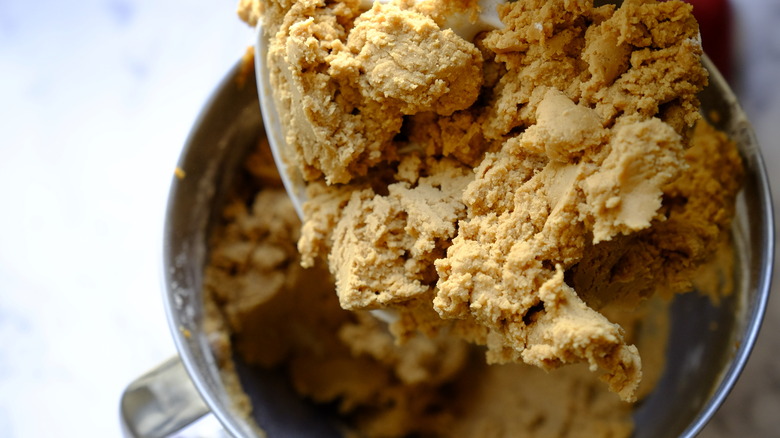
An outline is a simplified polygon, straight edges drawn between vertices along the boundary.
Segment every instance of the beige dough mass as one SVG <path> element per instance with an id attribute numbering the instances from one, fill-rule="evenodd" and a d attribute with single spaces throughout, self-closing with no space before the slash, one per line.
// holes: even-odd
<path id="1" fill-rule="evenodd" d="M 445 327 L 433 336 L 415 334 L 399 345 L 384 324 L 365 311 L 348 311 L 341 308 L 327 266 L 302 269 L 296 244 L 301 226 L 277 176 L 265 141 L 248 159 L 250 187 L 260 187 L 259 192 L 234 198 L 222 212 L 222 226 L 212 235 L 209 260 L 204 279 L 205 328 L 222 373 L 222 379 L 237 412 L 251 419 L 253 408 L 235 371 L 233 357 L 253 366 L 282 368 L 298 395 L 311 401 L 332 405 L 347 430 L 345 436 L 378 437 L 429 436 L 472 438 L 524 436 L 530 437 L 629 436 L 632 430 L 632 405 L 619 401 L 585 366 L 575 365 L 549 373 L 525 364 L 486 365 L 482 348 L 468 343 Z M 661 374 L 668 327 L 666 303 L 658 299 L 645 302 L 638 310 L 608 309 L 609 317 L 627 328 L 626 335 L 645 356 L 661 359 L 647 363 L 639 397 L 649 392 Z"/>
<path id="2" fill-rule="evenodd" d="M 243 0 L 240 15 L 251 24 L 261 19 L 270 42 L 269 65 L 279 111 L 287 121 L 286 140 L 295 151 L 298 166 L 308 185 L 309 197 L 298 247 L 305 267 L 324 257 L 335 280 L 340 307 L 354 311 L 389 308 L 399 317 L 389 328 L 400 343 L 425 335 L 431 338 L 447 333 L 486 347 L 489 363 L 523 362 L 549 370 L 568 364 L 585 363 L 624 401 L 635 401 L 642 376 L 641 357 L 622 326 L 600 311 L 606 306 L 635 307 L 663 286 L 664 293 L 688 292 L 693 271 L 711 255 L 729 225 L 740 176 L 739 157 L 726 139 L 717 139 L 717 160 L 690 155 L 692 138 L 720 138 L 700 120 L 697 94 L 707 83 L 697 25 L 686 3 L 628 0 L 619 8 L 582 1 L 517 0 L 498 7 L 504 27 L 466 41 L 442 26 L 443 11 L 474 5 L 440 0 L 376 4 L 364 13 L 355 1 L 288 0 Z"/>

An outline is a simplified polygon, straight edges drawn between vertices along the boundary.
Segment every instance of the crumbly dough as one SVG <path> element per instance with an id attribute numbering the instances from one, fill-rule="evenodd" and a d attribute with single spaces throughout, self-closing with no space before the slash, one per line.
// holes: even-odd
<path id="1" fill-rule="evenodd" d="M 356 191 L 347 190 L 342 193 L 343 197 L 335 203 L 331 198 L 332 190 L 320 185 L 321 194 L 315 194 L 314 187 L 310 192 L 317 200 L 309 205 L 334 208 L 329 211 L 307 211 L 308 215 L 320 217 L 327 220 L 307 222 L 303 232 L 308 235 L 333 234 L 330 238 L 333 242 L 328 261 L 336 280 L 341 306 L 348 310 L 375 309 L 415 299 L 428 292 L 437 279 L 434 262 L 445 255 L 442 246 L 455 238 L 457 220 L 465 218 L 465 207 L 460 199 L 463 190 L 473 178 L 472 171 L 452 160 L 424 160 L 415 155 L 403 158 L 397 177 L 401 180 L 388 186 L 386 196 L 377 195 L 370 186 Z M 309 256 L 316 250 L 303 246 L 313 240 L 301 241 L 301 252 L 308 256 L 305 265 L 311 265 L 315 260 Z M 424 168 L 428 176 L 419 174 Z M 322 201 L 320 196 L 329 197 Z"/>
<path id="2" fill-rule="evenodd" d="M 250 419 L 253 408 L 237 374 L 233 359 L 234 355 L 248 365 L 283 368 L 295 390 L 305 399 L 337 407 L 335 411 L 354 436 L 372 437 L 429 436 L 478 437 L 511 437 L 523 430 L 528 437 L 629 436 L 633 428 L 632 407 L 610 393 L 586 367 L 574 366 L 550 374 L 525 364 L 486 365 L 482 348 L 466 342 L 449 327 L 432 336 L 416 335 L 400 346 L 382 323 L 366 312 L 342 310 L 335 294 L 333 280 L 322 264 L 303 270 L 295 245 L 301 225 L 274 172 L 273 162 L 264 143 L 249 158 L 246 166 L 260 190 L 246 201 L 238 197 L 224 208 L 221 226 L 211 238 L 210 257 L 204 279 L 205 328 L 222 371 L 223 382 L 231 395 L 235 409 Z M 606 309 L 611 318 L 628 328 L 626 334 L 649 357 L 663 358 L 668 327 L 666 304 L 656 299 L 629 313 L 618 308 Z M 663 360 L 650 365 L 640 396 L 649 392 L 662 373 Z"/>
<path id="3" fill-rule="evenodd" d="M 290 129 L 286 130 L 287 143 L 294 146 L 295 155 L 307 180 L 313 180 L 322 175 L 328 183 L 345 183 L 357 176 L 364 176 L 372 165 L 396 158 L 393 138 L 401 128 L 404 116 L 422 112 L 446 115 L 470 107 L 477 98 L 482 82 L 482 56 L 474 45 L 460 38 L 449 29 L 441 30 L 433 19 L 420 13 L 391 4 L 376 3 L 370 10 L 360 15 L 355 2 L 327 3 L 317 0 L 303 0 L 293 4 L 283 19 L 270 28 L 279 28 L 279 36 L 269 43 L 269 64 L 272 70 L 271 80 L 281 110 L 289 116 Z"/>
<path id="4" fill-rule="evenodd" d="M 294 148 L 303 177 L 311 183 L 299 247 L 305 267 L 325 257 L 334 276 L 341 308 L 356 311 L 391 308 L 399 319 L 389 327 L 399 341 L 449 332 L 486 347 L 490 363 L 523 362 L 547 369 L 584 362 L 624 401 L 634 401 L 642 378 L 641 356 L 622 328 L 599 310 L 615 303 L 630 307 L 648 298 L 661 284 L 667 293 L 687 292 L 693 271 L 713 253 L 733 213 L 733 200 L 739 186 L 740 162 L 731 144 L 700 123 L 697 93 L 706 85 L 707 75 L 700 62 L 701 47 L 690 5 L 678 1 L 628 0 L 619 8 L 580 1 L 519 0 L 498 6 L 504 26 L 466 41 L 440 26 L 443 17 L 423 2 L 400 1 L 361 12 L 357 3 L 310 0 L 242 2 L 241 15 L 250 22 L 262 19 L 270 41 L 269 63 L 280 111 L 288 119 L 287 142 Z M 720 150 L 706 157 L 689 153 L 692 137 Z"/>

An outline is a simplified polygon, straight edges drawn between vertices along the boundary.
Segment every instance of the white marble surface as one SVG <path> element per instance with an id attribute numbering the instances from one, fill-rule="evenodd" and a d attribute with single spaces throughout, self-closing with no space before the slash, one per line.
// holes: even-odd
<path id="1" fill-rule="evenodd" d="M 89 437 L 120 436 L 117 401 L 127 382 L 176 352 L 164 318 L 159 281 L 160 235 L 167 189 L 179 149 L 208 93 L 250 43 L 252 34 L 235 18 L 233 0 L 176 2 L 168 0 L 84 0 L 79 2 L 0 0 L 0 297 L 0 437 L 82 436 Z M 780 31 L 780 0 L 733 0 L 738 57 L 736 88 L 755 124 L 771 174 L 780 164 Z M 702 435 L 707 437 L 780 436 L 780 299 L 776 293 L 770 302 L 765 327 L 746 370 L 729 399 Z M 211 432 L 193 431 L 181 436 L 200 436 Z M 774 194 L 780 194 L 775 177 Z"/>

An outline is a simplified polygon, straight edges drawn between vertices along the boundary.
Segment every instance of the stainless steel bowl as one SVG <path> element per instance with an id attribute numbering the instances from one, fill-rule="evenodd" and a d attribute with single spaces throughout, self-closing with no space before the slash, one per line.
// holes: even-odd
<path id="1" fill-rule="evenodd" d="M 264 133 L 255 84 L 251 77 L 239 84 L 240 68 L 238 64 L 219 86 L 197 122 L 182 152 L 179 165 L 187 174 L 184 179 L 174 178 L 171 187 L 164 236 L 164 274 L 166 311 L 181 361 L 189 377 L 183 377 L 179 362 L 174 360 L 129 387 L 123 400 L 122 413 L 127 432 L 133 436 L 150 436 L 175 430 L 210 409 L 229 433 L 235 436 L 256 436 L 263 433 L 232 409 L 202 325 L 202 279 L 208 253 L 208 236 L 227 193 L 247 152 Z M 720 117 L 712 122 L 738 143 L 746 169 L 744 187 L 738 198 L 737 215 L 733 230 L 739 260 L 735 292 L 716 307 L 698 293 L 678 296 L 672 306 L 672 324 L 665 371 L 653 393 L 638 405 L 635 412 L 636 438 L 653 437 L 693 436 L 701 430 L 722 403 L 735 383 L 749 356 L 761 324 L 769 292 L 774 246 L 773 214 L 766 172 L 752 128 L 731 89 L 706 58 L 705 65 L 711 73 L 709 86 L 701 95 L 704 115 L 716 111 Z M 280 375 L 246 367 L 236 357 L 238 370 L 244 388 L 253 401 L 255 422 L 270 436 L 340 436 L 334 422 L 312 405 L 297 398 Z M 170 394 L 191 383 L 195 389 L 184 389 L 172 402 Z M 195 392 L 204 400 L 206 406 L 200 405 Z M 180 413 L 174 420 L 170 420 L 170 412 Z"/>

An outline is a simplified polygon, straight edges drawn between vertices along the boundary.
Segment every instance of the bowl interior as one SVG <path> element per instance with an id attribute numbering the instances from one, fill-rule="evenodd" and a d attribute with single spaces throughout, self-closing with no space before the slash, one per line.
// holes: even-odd
<path id="1" fill-rule="evenodd" d="M 705 64 L 712 73 L 709 87 L 702 93 L 703 112 L 716 127 L 727 132 L 738 144 L 746 166 L 745 186 L 738 198 L 737 215 L 733 230 L 738 263 L 735 292 L 716 306 L 698 293 L 677 296 L 672 306 L 672 323 L 665 371 L 655 391 L 638 405 L 634 414 L 637 438 L 695 435 L 702 428 L 720 405 L 743 368 L 756 337 L 768 295 L 773 246 L 772 212 L 766 176 L 758 147 L 750 125 L 725 82 L 706 59 Z M 242 76 L 240 62 L 227 76 L 204 109 L 183 150 L 179 165 L 187 172 L 184 179 L 173 179 L 164 234 L 165 287 L 168 318 L 182 360 L 204 399 L 228 431 L 235 436 L 250 436 L 256 433 L 251 423 L 233 411 L 202 326 L 202 275 L 208 253 L 208 236 L 230 188 L 236 182 L 243 159 L 264 133 L 254 78 Z M 338 426 L 326 411 L 300 400 L 278 372 L 248 367 L 235 357 L 240 379 L 255 408 L 254 420 L 271 436 L 340 436 Z M 190 336 L 183 336 L 181 328 L 188 329 Z"/>

